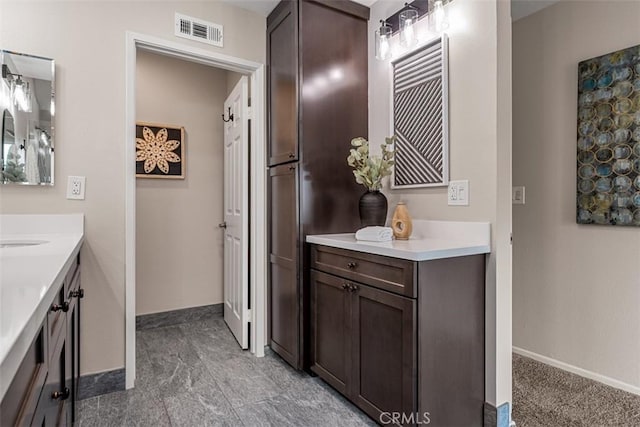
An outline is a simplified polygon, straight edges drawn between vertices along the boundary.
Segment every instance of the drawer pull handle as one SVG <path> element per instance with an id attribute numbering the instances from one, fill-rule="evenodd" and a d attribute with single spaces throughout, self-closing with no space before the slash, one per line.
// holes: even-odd
<path id="1" fill-rule="evenodd" d="M 295 154 L 292 152 L 290 152 L 288 156 L 290 159 L 294 159 L 295 158 Z"/>
<path id="2" fill-rule="evenodd" d="M 355 269 L 357 267 L 357 263 L 355 262 L 348 262 L 347 267 L 350 269 Z"/>
<path id="3" fill-rule="evenodd" d="M 70 292 L 72 293 L 69 295 L 74 298 L 84 298 L 84 291 L 83 289 L 79 289 L 79 290 Z"/>
<path id="4" fill-rule="evenodd" d="M 70 397 L 70 392 L 69 388 L 65 387 L 63 391 L 56 391 L 52 393 L 51 397 L 55 400 L 65 400 Z"/>
<path id="5" fill-rule="evenodd" d="M 350 292 L 354 292 L 358 290 L 359 289 L 358 285 L 350 284 L 349 286 L 349 290 Z"/>
<path id="6" fill-rule="evenodd" d="M 69 303 L 66 301 L 64 301 L 61 305 L 55 304 L 54 303 L 51 307 L 51 311 L 53 312 L 62 311 L 66 313 L 69 309 Z"/>
<path id="7" fill-rule="evenodd" d="M 293 171 L 297 168 L 296 167 L 292 165 L 291 167 L 290 165 L 288 169 L 291 171 Z"/>
<path id="8" fill-rule="evenodd" d="M 345 290 L 347 290 L 350 286 L 351 285 L 347 283 L 343 283 L 342 285 L 342 289 Z"/>

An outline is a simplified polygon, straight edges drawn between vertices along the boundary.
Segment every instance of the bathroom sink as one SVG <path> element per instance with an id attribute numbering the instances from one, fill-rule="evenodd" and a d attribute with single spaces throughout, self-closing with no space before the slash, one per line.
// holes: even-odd
<path id="1" fill-rule="evenodd" d="M 0 240 L 0 248 L 13 248 L 22 247 L 37 246 L 43 244 L 48 243 L 48 241 L 42 240 Z"/>

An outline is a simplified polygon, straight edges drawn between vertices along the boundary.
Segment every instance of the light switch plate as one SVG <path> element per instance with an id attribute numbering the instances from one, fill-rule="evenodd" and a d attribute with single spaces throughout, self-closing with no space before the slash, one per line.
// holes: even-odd
<path id="1" fill-rule="evenodd" d="M 86 178 L 83 176 L 68 176 L 67 195 L 67 199 L 78 200 L 84 200 L 85 196 L 85 188 Z"/>
<path id="2" fill-rule="evenodd" d="M 469 180 L 459 180 L 457 181 L 450 181 L 448 188 L 448 205 L 457 206 L 469 206 Z"/>
<path id="3" fill-rule="evenodd" d="M 523 186 L 514 186 L 512 189 L 512 204 L 515 205 L 524 205 L 525 203 L 525 187 Z"/>

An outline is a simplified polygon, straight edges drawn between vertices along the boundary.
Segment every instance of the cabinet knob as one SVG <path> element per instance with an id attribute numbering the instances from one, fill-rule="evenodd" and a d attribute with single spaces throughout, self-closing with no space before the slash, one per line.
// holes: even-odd
<path id="1" fill-rule="evenodd" d="M 80 289 L 76 291 L 73 291 L 70 293 L 71 297 L 76 298 L 84 298 L 84 290 L 82 289 Z"/>
<path id="2" fill-rule="evenodd" d="M 61 305 L 57 304 L 53 304 L 51 307 L 51 311 L 53 312 L 62 311 L 66 313 L 69 309 L 69 303 L 66 301 L 64 301 Z"/>
<path id="3" fill-rule="evenodd" d="M 359 286 L 354 284 L 350 284 L 349 289 L 350 292 L 354 292 L 358 290 L 359 288 Z"/>
<path id="4" fill-rule="evenodd" d="M 357 267 L 357 263 L 355 262 L 348 262 L 347 267 L 350 269 L 355 269 Z"/>
<path id="5" fill-rule="evenodd" d="M 295 158 L 295 154 L 292 152 L 290 152 L 288 156 L 290 159 L 294 159 Z"/>
<path id="6" fill-rule="evenodd" d="M 347 283 L 343 283 L 342 285 L 342 289 L 344 290 L 348 289 L 350 285 Z"/>
<path id="7" fill-rule="evenodd" d="M 290 167 L 289 165 L 289 170 L 292 171 L 293 171 L 297 168 L 295 166 L 291 165 Z"/>
<path id="8" fill-rule="evenodd" d="M 65 400 L 70 396 L 70 392 L 69 388 L 65 387 L 63 391 L 54 391 L 51 396 L 53 400 Z"/>

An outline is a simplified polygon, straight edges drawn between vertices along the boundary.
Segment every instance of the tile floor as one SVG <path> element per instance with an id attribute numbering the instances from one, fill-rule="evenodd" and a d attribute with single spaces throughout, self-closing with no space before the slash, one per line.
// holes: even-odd
<path id="1" fill-rule="evenodd" d="M 137 331 L 137 380 L 135 389 L 108 394 L 83 400 L 79 404 L 79 422 L 75 425 L 86 426 L 293 426 L 351 426 L 376 425 L 374 422 L 320 380 L 294 370 L 276 355 L 272 353 L 261 359 L 254 358 L 250 353 L 241 351 L 222 319 L 209 319 L 173 326 Z"/>
<path id="2" fill-rule="evenodd" d="M 145 330 L 137 332 L 138 372 L 137 387 L 132 390 L 113 393 L 80 401 L 78 425 L 83 426 L 309 426 L 375 426 L 374 422 L 320 380 L 294 370 L 272 352 L 260 360 L 240 350 L 223 320 L 214 318 L 173 326 Z M 559 427 L 640 426 L 640 397 L 633 395 L 514 354 L 513 417 L 519 427 Z"/>

